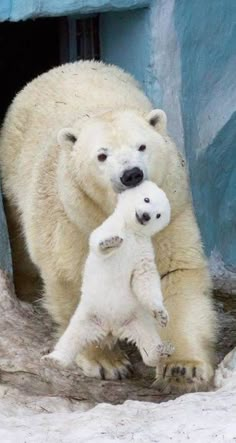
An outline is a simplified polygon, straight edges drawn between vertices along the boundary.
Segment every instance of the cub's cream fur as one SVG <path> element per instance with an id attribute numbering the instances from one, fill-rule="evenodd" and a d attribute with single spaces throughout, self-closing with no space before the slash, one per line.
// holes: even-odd
<path id="1" fill-rule="evenodd" d="M 44 284 L 44 304 L 59 326 L 59 334 L 65 330 L 78 303 L 83 268 L 88 251 L 89 234 L 113 212 L 116 203 L 117 193 L 127 188 L 120 182 L 125 171 L 135 168 L 141 170 L 144 178 L 153 181 L 165 191 L 171 206 L 171 223 L 154 237 L 154 247 L 157 252 L 157 263 L 160 274 L 165 305 L 170 315 L 169 325 L 160 331 L 162 339 L 174 343 L 175 353 L 157 366 L 157 382 L 165 389 L 191 390 L 204 389 L 213 375 L 214 355 L 214 344 L 216 336 L 215 317 L 211 297 L 211 282 L 189 193 L 185 162 L 167 133 L 165 112 L 153 109 L 150 102 L 132 78 L 117 67 L 94 62 L 77 62 L 56 68 L 38 77 L 24 88 L 17 96 L 10 107 L 1 131 L 0 144 L 0 160 L 3 188 L 7 203 L 9 227 L 20 224 L 30 258 L 39 272 Z M 91 346 L 77 361 L 87 375 L 98 377 L 103 374 L 105 378 L 119 378 L 120 371 L 124 372 L 127 363 L 118 347 L 110 349 Z M 35 271 L 27 258 L 22 259 L 22 238 L 13 228 L 12 239 L 18 293 L 30 292 L 29 280 L 35 280 Z M 58 130 L 62 134 L 57 141 Z"/>
<path id="2" fill-rule="evenodd" d="M 168 324 L 168 314 L 164 307 L 159 274 L 156 269 L 154 252 L 151 241 L 152 236 L 167 226 L 170 220 L 170 206 L 165 193 L 152 182 L 146 181 L 137 187 L 125 191 L 119 195 L 118 203 L 114 212 L 104 223 L 92 232 L 89 243 L 90 247 L 88 257 L 86 261 L 83 278 L 81 300 L 66 330 L 57 344 L 54 351 L 45 358 L 58 361 L 65 366 L 70 365 L 79 353 L 83 352 L 89 344 L 94 343 L 108 342 L 114 346 L 117 340 L 127 340 L 136 344 L 145 363 L 150 366 L 157 366 L 161 356 L 169 356 L 172 352 L 171 344 L 162 344 L 157 329 L 157 321 L 162 328 Z"/>

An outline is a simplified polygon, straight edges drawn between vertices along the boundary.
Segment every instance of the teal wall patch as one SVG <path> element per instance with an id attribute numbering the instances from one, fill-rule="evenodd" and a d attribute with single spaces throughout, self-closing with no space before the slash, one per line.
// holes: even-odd
<path id="1" fill-rule="evenodd" d="M 116 11 L 128 9 L 139 8 L 147 6 L 150 4 L 150 0 L 71 0 L 26 0 L 22 1 L 16 0 L 1 0 L 0 9 L 0 21 L 9 20 L 13 21 L 24 20 L 30 18 L 58 16 L 64 16 L 78 13 L 83 14 L 108 11 Z"/>
<path id="2" fill-rule="evenodd" d="M 101 49 L 101 56 L 102 60 L 108 63 L 115 64 L 132 74 L 140 83 L 144 90 L 148 93 L 150 92 L 150 83 L 151 79 L 150 64 L 151 41 L 149 37 L 150 19 L 150 12 L 148 8 L 145 8 L 131 11 L 106 13 L 101 15 L 100 27 Z"/>
<path id="3" fill-rule="evenodd" d="M 12 275 L 12 266 L 11 253 L 7 227 L 4 211 L 3 206 L 3 204 L 1 192 L 1 186 L 0 189 L 0 269 L 6 271 L 8 274 Z"/>
<path id="4" fill-rule="evenodd" d="M 226 267 L 236 272 L 236 124 L 235 104 L 236 100 L 235 50 L 236 38 L 236 29 L 233 17 L 236 17 L 236 0 L 228 0 L 224 3 L 222 0 L 189 2 L 188 0 L 175 1 L 175 26 L 181 50 L 181 99 L 184 130 L 185 149 L 189 164 L 193 196 L 196 213 L 208 256 L 216 249 L 220 254 Z"/>

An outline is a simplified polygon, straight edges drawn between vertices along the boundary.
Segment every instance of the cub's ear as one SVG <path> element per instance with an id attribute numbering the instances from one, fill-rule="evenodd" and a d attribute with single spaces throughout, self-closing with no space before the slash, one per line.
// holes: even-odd
<path id="1" fill-rule="evenodd" d="M 57 135 L 57 140 L 59 144 L 62 148 L 67 148 L 72 149 L 77 140 L 77 137 L 74 131 L 74 129 L 70 128 L 64 128 L 60 130 Z"/>
<path id="2" fill-rule="evenodd" d="M 164 135 L 166 134 L 167 128 L 167 117 L 164 111 L 160 109 L 154 109 L 148 114 L 147 119 L 147 120 L 151 126 L 152 126 L 160 133 Z"/>

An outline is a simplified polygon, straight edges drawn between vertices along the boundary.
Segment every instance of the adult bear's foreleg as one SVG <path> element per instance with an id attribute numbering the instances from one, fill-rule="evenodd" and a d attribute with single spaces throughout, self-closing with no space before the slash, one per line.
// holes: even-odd
<path id="1" fill-rule="evenodd" d="M 181 270 L 177 270 L 166 275 L 163 279 L 163 287 L 165 304 L 170 316 L 170 320 L 166 329 L 161 329 L 160 333 L 163 340 L 168 340 L 174 345 L 175 351 L 172 356 L 162 361 L 162 363 L 157 369 L 157 386 L 166 392 L 186 392 L 207 390 L 213 376 L 214 370 L 214 349 L 216 334 L 216 320 L 208 287 L 209 283 L 209 279 L 207 269 L 203 269 Z"/>

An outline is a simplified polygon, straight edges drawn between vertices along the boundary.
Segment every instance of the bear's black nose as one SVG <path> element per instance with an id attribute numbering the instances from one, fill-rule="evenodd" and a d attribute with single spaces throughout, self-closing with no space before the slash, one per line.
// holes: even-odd
<path id="1" fill-rule="evenodd" d="M 127 170 L 126 169 L 120 179 L 123 185 L 127 186 L 128 187 L 134 187 L 138 185 L 138 184 L 142 182 L 144 175 L 142 170 L 137 167 L 134 167 L 134 168 Z"/>
<path id="2" fill-rule="evenodd" d="M 151 219 L 150 215 L 148 213 L 144 212 L 142 215 L 142 219 L 147 222 Z"/>

